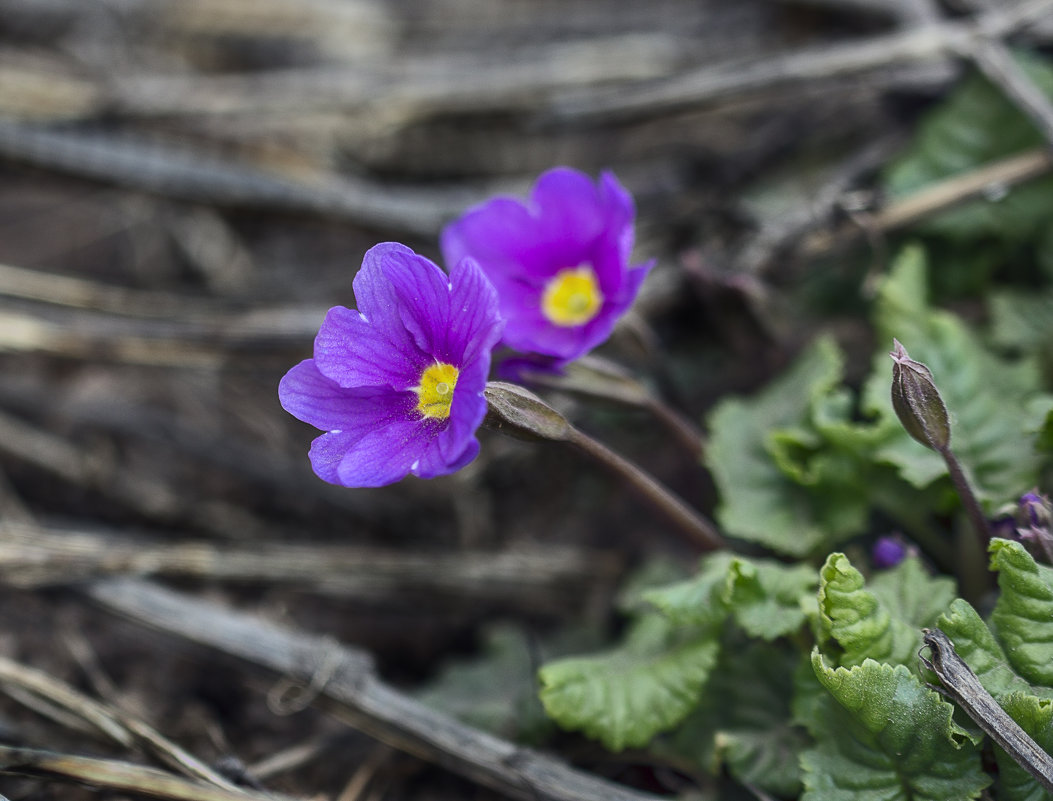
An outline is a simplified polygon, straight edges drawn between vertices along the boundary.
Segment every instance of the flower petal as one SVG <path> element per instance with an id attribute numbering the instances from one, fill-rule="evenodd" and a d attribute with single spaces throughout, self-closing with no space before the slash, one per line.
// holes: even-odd
<path id="1" fill-rule="evenodd" d="M 424 454 L 434 436 L 434 430 L 423 420 L 405 420 L 390 423 L 369 432 L 354 443 L 345 454 L 337 469 L 339 483 L 349 487 L 378 487 L 396 482 L 410 473 L 412 467 Z"/>
<path id="2" fill-rule="evenodd" d="M 399 313 L 401 287 L 393 278 L 392 267 L 410 262 L 419 257 L 410 248 L 395 242 L 386 242 L 375 245 L 364 254 L 362 265 L 352 282 L 358 310 L 380 331 L 392 340 L 397 341 L 406 336 Z"/>
<path id="3" fill-rule="evenodd" d="M 410 393 L 393 391 L 385 387 L 344 388 L 322 374 L 313 360 L 307 359 L 290 369 L 279 384 L 279 398 L 283 408 L 295 417 L 325 431 L 343 430 L 359 436 L 375 428 L 383 426 L 394 420 L 415 419 L 413 408 L 417 399 Z"/>
<path id="4" fill-rule="evenodd" d="M 450 280 L 452 287 L 450 299 L 450 315 L 445 325 L 445 333 L 448 340 L 447 349 L 464 371 L 478 360 L 485 359 L 488 365 L 491 352 L 500 339 L 504 326 L 504 321 L 500 315 L 497 291 L 474 259 L 466 258 L 453 265 Z"/>
<path id="5" fill-rule="evenodd" d="M 566 167 L 550 170 L 539 177 L 526 205 L 509 198 L 498 198 L 473 209 L 442 231 L 442 249 L 448 264 L 455 264 L 466 255 L 476 259 L 496 289 L 505 326 L 503 342 L 514 350 L 549 356 L 564 361 L 576 358 L 608 337 L 619 315 L 629 306 L 646 271 L 632 275 L 628 263 L 633 244 L 634 201 L 610 171 L 603 173 L 597 183 L 581 172 Z M 541 300 L 548 281 L 560 271 L 584 264 L 591 266 L 604 301 L 597 316 L 582 325 L 555 326 L 543 313 Z"/>
<path id="6" fill-rule="evenodd" d="M 604 171 L 601 175 L 600 184 L 601 198 L 607 214 L 607 229 L 615 234 L 621 263 L 628 264 L 634 244 L 634 234 L 635 204 L 631 195 L 610 171 Z"/>
<path id="7" fill-rule="evenodd" d="M 480 442 L 473 437 L 466 444 L 462 452 L 455 458 L 449 461 L 435 448 L 429 449 L 412 470 L 413 474 L 423 479 L 429 479 L 455 472 L 468 464 L 478 455 L 480 448 Z"/>
<path id="8" fill-rule="evenodd" d="M 356 311 L 339 306 L 330 309 L 316 337 L 314 345 L 314 357 L 320 372 L 343 387 L 388 386 L 397 390 L 409 389 L 417 384 L 421 373 L 430 360 L 427 354 L 419 349 L 401 323 L 396 327 L 389 325 L 390 314 L 378 313 L 369 319 Z"/>
<path id="9" fill-rule="evenodd" d="M 549 241 L 570 244 L 593 242 L 603 231 L 608 223 L 608 212 L 595 183 L 586 175 L 576 170 L 562 167 L 549 170 L 538 178 L 531 196 L 531 208 L 540 224 L 540 235 Z M 576 262 L 566 263 L 562 266 L 575 266 Z"/>
<path id="10" fill-rule="evenodd" d="M 488 275 L 501 293 L 501 279 L 521 275 L 536 263 L 546 265 L 550 259 L 537 252 L 551 247 L 542 238 L 537 220 L 522 202 L 513 198 L 499 197 L 471 209 L 443 230 L 441 236 L 441 247 L 446 265 L 456 265 L 467 255 L 483 264 Z M 539 282 L 547 275 L 543 274 L 536 277 Z"/>

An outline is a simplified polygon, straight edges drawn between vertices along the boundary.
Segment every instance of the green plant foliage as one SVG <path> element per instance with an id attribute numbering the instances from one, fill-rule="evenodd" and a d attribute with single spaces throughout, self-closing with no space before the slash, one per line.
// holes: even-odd
<path id="1" fill-rule="evenodd" d="M 800 790 L 799 754 L 808 743 L 804 731 L 792 724 L 789 712 L 794 688 L 794 667 L 801 659 L 791 648 L 766 643 L 727 642 L 698 707 L 678 730 L 659 746 L 659 752 L 716 776 L 724 766 L 735 779 L 779 796 L 795 796 Z"/>
<path id="2" fill-rule="evenodd" d="M 1006 712 L 1048 753 L 1053 753 L 1053 701 L 1039 698 L 1023 693 L 1012 693 L 999 701 Z M 999 801 L 1049 801 L 1053 796 L 1042 788 L 1033 777 L 1000 748 L 995 748 L 995 756 L 999 769 Z"/>
<path id="3" fill-rule="evenodd" d="M 1039 131 L 1002 91 L 977 74 L 970 77 L 924 120 L 910 148 L 885 171 L 886 190 L 895 197 L 907 195 L 935 181 L 965 172 L 1004 157 L 1045 144 Z M 1053 219 L 1053 179 L 1045 178 L 1016 187 L 1004 194 L 966 204 L 918 225 L 916 230 L 942 235 L 958 241 L 973 242 L 986 236 L 1010 243 L 1037 236 L 1042 226 Z M 1042 90 L 1053 97 L 1053 68 L 1038 56 L 1021 52 L 1016 55 L 1021 66 Z"/>
<path id="4" fill-rule="evenodd" d="M 657 733 L 667 730 L 681 722 L 697 704 L 717 657 L 719 630 L 713 627 L 680 627 L 658 612 L 643 615 L 634 622 L 623 643 L 615 649 L 593 656 L 562 659 L 546 664 L 539 672 L 541 687 L 540 697 L 547 713 L 563 728 L 581 731 L 588 736 L 598 739 L 611 750 L 646 746 Z"/>
<path id="5" fill-rule="evenodd" d="M 924 686 L 905 666 L 882 665 L 870 659 L 850 668 L 829 668 L 816 648 L 811 659 L 816 677 L 847 714 L 837 715 L 817 704 L 815 708 L 824 715 L 810 726 L 817 739 L 817 745 L 802 755 L 805 791 L 801 801 L 953 801 L 976 798 L 991 779 L 982 771 L 978 749 L 972 744 L 967 733 L 952 721 L 953 708 L 933 691 Z"/>
<path id="6" fill-rule="evenodd" d="M 881 287 L 874 315 L 880 341 L 891 343 L 893 336 L 902 342 L 914 358 L 928 365 L 953 419 L 951 447 L 963 465 L 979 498 L 992 510 L 1035 484 L 1042 461 L 1035 448 L 1035 406 L 1053 402 L 1041 392 L 1041 376 L 1033 360 L 1008 362 L 991 354 L 957 316 L 928 307 L 925 292 L 927 267 L 924 252 L 918 247 L 905 248 Z M 875 450 L 874 458 L 894 464 L 902 477 L 918 488 L 927 487 L 947 473 L 941 456 L 915 443 L 905 431 L 897 430 Z M 891 368 L 880 352 L 864 393 L 864 408 L 880 420 L 894 420 L 888 384 Z"/>
<path id="7" fill-rule="evenodd" d="M 947 576 L 933 576 L 925 567 L 919 557 L 912 556 L 905 559 L 893 568 L 879 572 L 869 578 L 867 587 L 885 608 L 889 610 L 893 617 L 909 624 L 915 629 L 930 627 L 956 598 L 955 582 Z"/>
<path id="8" fill-rule="evenodd" d="M 865 588 L 864 576 L 851 565 L 845 554 L 835 553 L 829 556 L 821 570 L 818 598 L 820 629 L 825 636 L 834 640 L 842 648 L 839 661 L 842 666 L 858 665 L 868 658 L 896 664 L 906 664 L 916 652 L 920 639 L 919 630 L 905 620 L 893 616 L 890 610 L 876 595 Z M 912 594 L 925 592 L 927 583 L 909 589 Z"/>
<path id="9" fill-rule="evenodd" d="M 716 406 L 707 423 L 712 434 L 705 458 L 720 491 L 719 522 L 729 534 L 793 556 L 803 556 L 861 531 L 868 507 L 861 487 L 846 481 L 841 466 L 828 460 L 819 450 L 823 441 L 810 425 L 811 409 L 816 402 L 835 387 L 840 380 L 842 356 L 832 340 L 823 338 L 807 349 L 786 373 L 753 399 L 727 399 Z"/>
<path id="10" fill-rule="evenodd" d="M 995 538 L 990 546 L 992 568 L 998 571 L 1000 595 L 991 616 L 991 629 L 987 626 L 970 604 L 960 599 L 955 600 L 947 613 L 940 617 L 938 625 L 954 642 L 956 651 L 975 673 L 983 686 L 1039 745 L 1048 751 L 1053 750 L 1053 687 L 1049 680 L 1053 646 L 1049 639 L 1053 606 L 1050 568 L 1037 564 L 1019 543 Z M 1049 801 L 1050 795 L 1002 750 L 996 747 L 995 755 L 999 768 L 999 800 L 1004 801 Z"/>
<path id="11" fill-rule="evenodd" d="M 749 634 L 769 641 L 796 631 L 805 621 L 805 607 L 814 595 L 816 581 L 815 570 L 805 565 L 788 565 L 771 560 L 739 557 L 717 552 L 705 559 L 698 574 L 693 578 L 647 591 L 641 598 L 655 606 L 673 622 L 683 625 L 705 625 L 715 623 L 732 613 L 735 621 Z"/>
<path id="12" fill-rule="evenodd" d="M 1036 449 L 1045 454 L 1053 453 L 1053 410 L 1047 411 L 1038 431 L 1036 439 Z"/>
<path id="13" fill-rule="evenodd" d="M 805 621 L 807 604 L 813 603 L 816 586 L 815 570 L 806 565 L 787 565 L 770 560 L 751 560 L 736 558 L 730 563 L 727 603 L 735 622 L 749 635 L 769 641 L 781 636 L 789 635 L 798 630 Z"/>
<path id="14" fill-rule="evenodd" d="M 1053 291 L 1036 291 L 1003 290 L 992 295 L 989 304 L 993 338 L 996 343 L 1005 347 L 1019 349 L 1025 352 L 1047 350 L 1053 347 Z"/>
<path id="15" fill-rule="evenodd" d="M 552 721 L 547 718 L 538 699 L 531 646 L 523 632 L 511 626 L 498 626 L 489 632 L 481 655 L 477 658 L 450 664 L 418 695 L 420 701 L 454 716 L 469 724 L 500 735 L 524 741 L 538 741 L 552 729 Z M 542 649 L 548 653 L 559 652 L 560 647 Z M 582 632 L 574 632 L 580 647 Z"/>
<path id="16" fill-rule="evenodd" d="M 736 558 L 724 552 L 717 552 L 703 560 L 699 572 L 692 578 L 659 587 L 652 587 L 641 593 L 641 600 L 656 607 L 672 622 L 678 625 L 694 626 L 709 625 L 720 621 L 727 615 L 728 585 L 728 570 Z"/>
<path id="17" fill-rule="evenodd" d="M 970 604 L 962 599 L 956 599 L 952 603 L 948 612 L 939 618 L 938 626 L 954 642 L 956 651 L 977 676 L 984 688 L 996 698 L 1018 691 L 1031 692 L 1031 685 L 1015 673 L 997 639 Z"/>
<path id="18" fill-rule="evenodd" d="M 990 545 L 991 567 L 999 572 L 1000 595 L 991 616 L 991 622 L 999 639 L 1004 645 L 1010 664 L 1026 680 L 1038 685 L 1053 686 L 1053 589 L 1032 558 L 1020 543 L 995 538 Z"/>

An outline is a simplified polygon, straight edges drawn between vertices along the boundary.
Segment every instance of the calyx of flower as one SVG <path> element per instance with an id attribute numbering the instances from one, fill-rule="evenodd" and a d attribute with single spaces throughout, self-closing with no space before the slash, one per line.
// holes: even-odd
<path id="1" fill-rule="evenodd" d="M 422 374 L 420 383 L 413 391 L 418 395 L 417 411 L 424 417 L 440 420 L 447 419 L 450 415 L 450 410 L 454 392 L 459 374 L 458 368 L 450 364 L 438 362 L 428 367 Z"/>
<path id="2" fill-rule="evenodd" d="M 565 327 L 582 325 L 592 320 L 600 311 L 605 297 L 599 288 L 595 272 L 589 264 L 585 263 L 561 270 L 546 283 L 541 301 L 543 315 L 554 325 Z"/>
<path id="3" fill-rule="evenodd" d="M 907 433 L 918 442 L 941 454 L 949 448 L 951 435 L 949 415 L 929 368 L 922 363 L 912 359 L 899 341 L 894 338 L 894 348 L 890 355 L 893 360 L 893 374 L 891 397 L 894 410 Z"/>

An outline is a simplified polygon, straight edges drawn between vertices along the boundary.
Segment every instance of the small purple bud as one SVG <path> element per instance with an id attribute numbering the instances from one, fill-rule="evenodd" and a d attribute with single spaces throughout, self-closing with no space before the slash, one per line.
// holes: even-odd
<path id="1" fill-rule="evenodd" d="M 899 535 L 887 535 L 879 538 L 875 543 L 872 550 L 872 561 L 875 568 L 884 569 L 895 567 L 910 553 L 910 549 Z"/>
<path id="2" fill-rule="evenodd" d="M 1019 500 L 1019 509 L 1026 517 L 1031 526 L 1035 528 L 1048 528 L 1053 517 L 1053 511 L 1050 504 L 1049 498 L 1039 493 L 1035 490 L 1024 494 Z"/>
<path id="3" fill-rule="evenodd" d="M 951 435 L 948 411 L 934 382 L 931 372 L 927 366 L 910 358 L 902 344 L 894 338 L 894 350 L 889 354 L 894 361 L 891 394 L 893 407 L 901 423 L 910 436 L 923 445 L 941 453 L 948 449 Z"/>
<path id="4" fill-rule="evenodd" d="M 1007 514 L 1003 514 L 989 521 L 991 536 L 996 538 L 1011 539 L 1015 537 L 1017 533 L 1017 524 L 1016 519 L 1011 515 Z"/>

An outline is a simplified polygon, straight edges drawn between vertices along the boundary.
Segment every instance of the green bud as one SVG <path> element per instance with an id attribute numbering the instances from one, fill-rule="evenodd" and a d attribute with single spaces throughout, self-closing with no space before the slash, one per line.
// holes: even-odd
<path id="1" fill-rule="evenodd" d="M 519 439 L 534 441 L 543 440 L 567 440 L 572 430 L 566 418 L 535 395 L 521 386 L 504 382 L 490 382 L 485 387 L 484 394 L 488 403 L 488 411 L 483 423 L 486 427 Z"/>
<path id="2" fill-rule="evenodd" d="M 892 380 L 891 397 L 894 409 L 905 430 L 918 442 L 940 453 L 948 449 L 951 435 L 948 411 L 934 382 L 931 372 L 927 366 L 910 358 L 902 344 L 894 338 L 894 350 L 889 354 L 894 362 Z"/>

